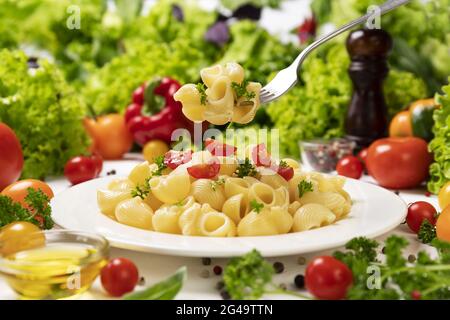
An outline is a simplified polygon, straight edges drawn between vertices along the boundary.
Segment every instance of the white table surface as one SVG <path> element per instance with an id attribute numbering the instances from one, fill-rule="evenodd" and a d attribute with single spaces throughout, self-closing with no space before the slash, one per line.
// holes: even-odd
<path id="1" fill-rule="evenodd" d="M 215 288 L 216 283 L 221 279 L 211 271 L 215 265 L 225 266 L 227 259 L 217 259 L 213 258 L 210 266 L 203 266 L 200 258 L 190 258 L 167 256 L 144 253 L 112 248 L 110 253 L 110 257 L 123 257 L 128 258 L 135 262 L 138 267 L 141 276 L 145 277 L 146 287 L 165 278 L 182 266 L 186 266 L 188 270 L 188 278 L 177 298 L 184 299 L 204 300 L 209 299 L 222 299 Z M 295 275 L 304 273 L 304 266 L 297 264 L 299 255 L 274 258 L 269 258 L 270 262 L 281 261 L 285 266 L 285 271 L 281 274 L 275 276 L 275 283 L 283 283 L 292 288 Z M 134 166 L 143 159 L 138 155 L 129 155 L 126 160 L 114 161 L 105 161 L 102 177 L 113 168 L 118 176 L 126 176 Z M 417 241 L 416 235 L 412 234 L 406 225 L 401 225 L 393 231 L 378 238 L 378 240 L 382 240 L 393 233 L 407 237 L 410 242 L 406 254 L 415 254 L 420 250 L 426 250 L 433 254 L 434 249 Z M 429 202 L 438 208 L 437 196 L 426 197 L 425 188 L 421 190 L 414 190 L 402 191 L 400 195 L 406 203 L 422 200 Z M 97 279 L 90 291 L 82 295 L 78 299 L 108 299 L 101 286 L 99 279 Z M 70 186 L 69 182 L 63 178 L 56 178 L 48 181 L 56 195 Z M 0 278 L 0 300 L 17 298 L 16 294 L 12 291 L 4 280 Z M 332 253 L 332 250 L 303 255 L 308 262 L 312 257 Z M 290 299 L 290 296 L 267 296 L 266 299 Z M 206 269 L 210 271 L 210 277 L 205 279 L 199 275 Z M 363 177 L 367 181 L 373 181 L 368 177 Z M 137 289 L 142 289 L 138 285 Z"/>

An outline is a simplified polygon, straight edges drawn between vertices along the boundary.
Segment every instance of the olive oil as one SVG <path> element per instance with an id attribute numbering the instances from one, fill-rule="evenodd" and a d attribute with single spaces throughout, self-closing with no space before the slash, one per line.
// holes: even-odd
<path id="1" fill-rule="evenodd" d="M 20 251 L 10 255 L 3 257 L 2 268 L 9 270 L 6 274 L 10 286 L 19 294 L 22 299 L 60 299 L 72 297 L 86 291 L 91 285 L 99 273 L 101 269 L 106 263 L 106 258 L 101 255 L 97 254 L 97 250 L 92 246 L 85 243 L 47 243 L 47 245 L 37 248 Z"/>

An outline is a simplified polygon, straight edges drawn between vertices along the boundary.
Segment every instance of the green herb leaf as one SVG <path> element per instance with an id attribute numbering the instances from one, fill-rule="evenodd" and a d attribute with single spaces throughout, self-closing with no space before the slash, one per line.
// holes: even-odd
<path id="1" fill-rule="evenodd" d="M 211 181 L 211 187 L 213 191 L 216 191 L 218 187 L 225 184 L 225 179 L 223 178 L 218 178 L 220 179 Z"/>
<path id="2" fill-rule="evenodd" d="M 300 199 L 305 193 L 309 192 L 312 192 L 313 190 L 313 186 L 312 182 L 305 180 L 301 180 L 297 187 L 298 188 L 298 192 Z"/>
<path id="3" fill-rule="evenodd" d="M 161 176 L 164 169 L 165 170 L 167 167 L 164 162 L 164 157 L 165 156 L 161 155 L 155 158 L 155 164 L 157 165 L 157 169 L 152 172 L 152 176 Z"/>
<path id="4" fill-rule="evenodd" d="M 253 177 L 257 175 L 257 171 L 255 166 L 251 163 L 249 158 L 245 158 L 244 162 L 239 164 L 235 172 L 235 173 L 238 177 L 242 178 L 246 176 L 251 176 Z"/>
<path id="5" fill-rule="evenodd" d="M 250 101 L 251 100 L 256 96 L 255 92 L 248 91 L 247 88 L 249 82 L 248 80 L 244 80 L 241 84 L 235 83 L 237 82 L 232 82 L 231 86 L 234 90 L 238 99 L 242 97 L 245 97 L 245 99 Z"/>
<path id="6" fill-rule="evenodd" d="M 198 83 L 196 86 L 197 89 L 200 94 L 200 101 L 202 105 L 206 105 L 207 102 L 206 87 L 204 83 Z"/>
<path id="7" fill-rule="evenodd" d="M 172 300 L 178 293 L 181 289 L 187 276 L 187 271 L 186 267 L 180 267 L 173 275 L 166 279 L 144 290 L 126 295 L 123 299 L 126 300 Z"/>
<path id="8" fill-rule="evenodd" d="M 263 208 L 264 208 L 264 204 L 260 203 L 259 204 L 256 200 L 252 200 L 250 203 L 250 205 L 251 209 L 258 213 L 260 213 Z"/>
<path id="9" fill-rule="evenodd" d="M 427 244 L 432 242 L 436 237 L 436 230 L 435 226 L 430 223 L 428 219 L 424 219 L 420 227 L 418 234 L 418 238 L 422 243 Z"/>

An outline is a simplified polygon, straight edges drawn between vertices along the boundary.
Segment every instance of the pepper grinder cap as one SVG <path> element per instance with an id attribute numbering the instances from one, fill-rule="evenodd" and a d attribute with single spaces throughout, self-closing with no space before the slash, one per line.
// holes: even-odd
<path id="1" fill-rule="evenodd" d="M 386 59 L 392 49 L 393 44 L 392 39 L 388 32 L 381 29 L 359 29 L 350 33 L 346 42 L 346 46 L 352 60 L 381 59 Z"/>

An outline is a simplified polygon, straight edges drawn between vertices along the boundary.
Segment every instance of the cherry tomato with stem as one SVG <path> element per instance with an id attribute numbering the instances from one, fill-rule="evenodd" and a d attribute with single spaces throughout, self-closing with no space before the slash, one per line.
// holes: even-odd
<path id="1" fill-rule="evenodd" d="M 314 259 L 307 266 L 305 274 L 305 285 L 309 292 L 319 299 L 338 300 L 345 298 L 349 289 L 352 285 L 353 281 L 353 276 L 351 271 L 346 264 L 330 256 L 322 256 Z"/>
<path id="2" fill-rule="evenodd" d="M 101 282 L 103 287 L 110 295 L 115 297 L 119 297 L 134 290 L 139 278 L 139 274 L 138 270 L 136 266 L 131 260 L 124 258 L 115 258 L 110 260 L 106 266 L 102 269 L 101 274 Z"/>
<path id="3" fill-rule="evenodd" d="M 408 226 L 414 233 L 418 233 L 421 225 L 426 218 L 434 226 L 436 223 L 437 212 L 433 205 L 427 202 L 423 201 L 419 201 L 413 203 L 409 205 L 406 220 Z"/>
<path id="4" fill-rule="evenodd" d="M 361 178 L 364 169 L 363 165 L 359 159 L 357 157 L 353 156 L 346 156 L 338 161 L 336 168 L 337 173 L 340 175 L 351 178 L 356 179 L 357 179 Z"/>

